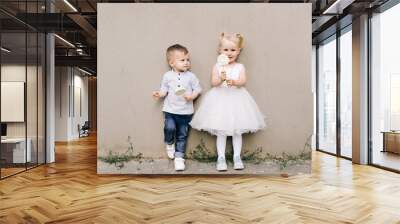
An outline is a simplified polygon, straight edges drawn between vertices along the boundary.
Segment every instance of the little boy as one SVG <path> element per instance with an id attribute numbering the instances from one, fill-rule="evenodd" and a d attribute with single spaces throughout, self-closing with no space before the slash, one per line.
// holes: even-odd
<path id="1" fill-rule="evenodd" d="M 188 50 L 183 46 L 176 44 L 167 49 L 166 55 L 167 57 L 167 61 L 171 68 L 172 69 L 163 75 L 160 91 L 153 91 L 153 96 L 158 99 L 165 97 L 164 101 L 163 110 L 165 119 L 164 124 L 164 141 L 166 144 L 166 151 L 169 158 L 174 160 L 175 170 L 180 171 L 185 170 L 185 160 L 184 160 L 189 127 L 189 123 L 191 120 L 194 112 L 193 101 L 201 93 L 201 88 L 198 79 L 194 73 L 190 72 L 190 62 Z"/>

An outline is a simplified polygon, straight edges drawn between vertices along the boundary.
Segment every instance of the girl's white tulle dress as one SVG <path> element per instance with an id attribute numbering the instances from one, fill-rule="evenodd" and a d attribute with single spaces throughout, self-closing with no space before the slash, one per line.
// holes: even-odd
<path id="1" fill-rule="evenodd" d="M 194 115 L 190 124 L 192 128 L 203 131 L 206 131 L 214 135 L 222 135 L 231 136 L 251 132 L 255 132 L 266 127 L 263 114 L 262 114 L 253 98 L 244 87 L 227 86 L 225 82 L 219 86 L 211 88 L 202 98 L 199 106 Z M 239 79 L 240 71 L 245 68 L 242 64 L 237 63 L 230 69 L 225 68 L 226 78 L 235 80 Z M 217 63 L 216 67 L 219 75 L 221 68 Z"/>

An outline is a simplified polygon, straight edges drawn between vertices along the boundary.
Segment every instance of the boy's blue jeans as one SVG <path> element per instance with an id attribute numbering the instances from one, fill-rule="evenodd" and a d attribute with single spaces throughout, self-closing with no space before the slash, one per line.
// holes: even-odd
<path id="1" fill-rule="evenodd" d="M 164 143 L 171 145 L 175 142 L 175 157 L 181 158 L 185 158 L 185 153 L 187 140 L 189 129 L 189 122 L 191 121 L 193 114 L 187 115 L 181 115 L 164 112 L 165 121 L 164 126 Z"/>

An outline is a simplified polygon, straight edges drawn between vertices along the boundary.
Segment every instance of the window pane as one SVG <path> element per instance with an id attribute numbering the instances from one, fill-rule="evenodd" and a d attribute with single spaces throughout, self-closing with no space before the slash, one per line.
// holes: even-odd
<path id="1" fill-rule="evenodd" d="M 341 66 L 340 79 L 340 107 L 341 115 L 340 113 L 341 127 L 341 155 L 347 157 L 352 158 L 352 34 L 351 30 L 340 36 L 340 62 Z"/>
<path id="2" fill-rule="evenodd" d="M 1 109 L 1 122 L 3 127 L 1 144 L 0 148 L 1 152 L 1 176 L 2 178 L 25 170 L 26 161 L 30 162 L 30 141 L 27 145 L 26 138 L 25 102 L 26 80 L 26 35 L 24 31 L 19 33 L 1 33 L 1 47 L 8 50 L 1 50 Z"/>
<path id="3" fill-rule="evenodd" d="M 322 45 L 318 48 L 318 61 L 319 65 L 318 78 L 318 107 L 319 112 L 318 133 L 318 146 L 320 150 L 322 150 L 333 153 L 336 153 L 336 41 L 334 37 L 334 40 Z"/>
<path id="4" fill-rule="evenodd" d="M 37 75 L 38 71 L 37 62 L 38 59 L 37 54 L 37 40 L 38 40 L 36 32 L 28 32 L 27 35 L 28 41 L 27 39 L 28 46 L 27 44 L 28 51 L 27 60 L 28 58 L 27 65 L 27 109 L 27 139 L 30 144 L 31 149 L 30 158 L 29 162 L 27 164 L 28 168 L 33 167 L 37 165 L 37 159 L 38 155 L 37 152 L 38 148 L 37 139 L 38 126 L 37 125 L 37 115 L 38 117 L 37 109 L 38 111 L 37 104 L 38 104 L 37 99 L 38 95 L 37 82 L 38 78 Z"/>
<path id="5" fill-rule="evenodd" d="M 39 62 L 38 65 L 38 164 L 42 164 L 45 163 L 45 80 L 45 62 L 46 58 L 45 49 L 45 34 L 39 32 L 38 58 Z"/>
<path id="6" fill-rule="evenodd" d="M 400 170 L 400 157 L 398 153 L 400 153 L 400 133 L 396 132 L 400 130 L 400 113 L 399 109 L 400 95 L 400 65 L 399 61 L 400 43 L 400 32 L 398 28 L 400 23 L 400 5 L 397 5 L 392 8 L 380 14 L 375 15 L 372 19 L 372 66 L 372 109 L 371 113 L 372 117 L 372 163 L 398 170 Z"/>

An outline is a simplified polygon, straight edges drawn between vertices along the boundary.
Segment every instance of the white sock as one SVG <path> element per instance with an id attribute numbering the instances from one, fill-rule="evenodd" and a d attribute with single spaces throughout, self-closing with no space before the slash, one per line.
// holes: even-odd
<path id="1" fill-rule="evenodd" d="M 242 146 L 242 135 L 238 134 L 240 135 L 233 135 L 232 138 L 233 149 L 234 153 L 234 157 L 237 156 L 239 156 L 240 158 Z"/>
<path id="2" fill-rule="evenodd" d="M 227 136 L 223 135 L 217 135 L 217 139 L 216 141 L 218 157 L 225 157 L 225 153 L 226 143 Z"/>

